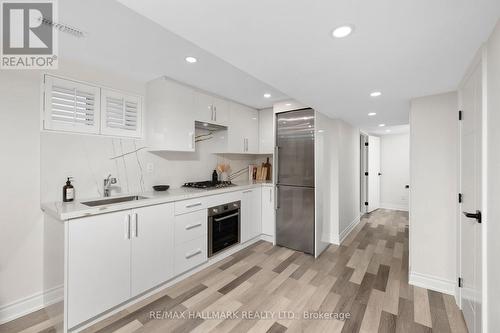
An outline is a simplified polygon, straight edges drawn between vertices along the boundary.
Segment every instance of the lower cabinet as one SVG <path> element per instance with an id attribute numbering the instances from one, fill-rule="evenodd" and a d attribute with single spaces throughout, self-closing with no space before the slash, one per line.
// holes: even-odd
<path id="1" fill-rule="evenodd" d="M 174 209 L 172 204 L 163 204 L 129 211 L 123 211 L 76 219 L 69 222 L 68 233 L 68 255 L 67 278 L 68 327 L 73 327 L 169 279 L 173 276 L 173 261 L 172 254 L 174 249 L 173 232 Z"/>
<path id="2" fill-rule="evenodd" d="M 272 187 L 256 187 L 239 192 L 224 194 L 216 200 L 201 198 L 157 205 L 75 219 L 68 222 L 67 255 L 67 281 L 68 327 L 72 328 L 98 315 L 207 261 L 207 206 L 241 200 L 241 243 L 257 237 L 263 232 L 270 235 L 274 233 L 274 211 Z"/>
<path id="3" fill-rule="evenodd" d="M 207 261 L 207 250 L 208 246 L 207 241 L 207 209 L 202 209 L 202 210 L 175 216 L 175 233 L 174 274 L 179 275 Z"/>
<path id="4" fill-rule="evenodd" d="M 241 244 L 261 234 L 261 188 L 259 187 L 254 188 L 242 191 L 241 208 L 241 233 L 240 238 Z"/>
<path id="5" fill-rule="evenodd" d="M 174 209 L 173 204 L 151 206 L 134 210 L 131 219 L 131 273 L 131 296 L 133 297 L 140 294 L 149 289 L 160 284 L 173 277 L 174 273 L 173 266 L 173 259 L 171 254 L 174 248 L 174 240 L 173 223 Z"/>
<path id="6" fill-rule="evenodd" d="M 262 218 L 262 233 L 269 236 L 274 237 L 275 233 L 275 218 L 274 195 L 274 186 L 262 186 L 262 210 L 261 214 Z"/>

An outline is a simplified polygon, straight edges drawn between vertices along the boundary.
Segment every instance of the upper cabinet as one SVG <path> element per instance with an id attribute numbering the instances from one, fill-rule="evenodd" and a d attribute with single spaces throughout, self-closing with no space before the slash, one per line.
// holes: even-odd
<path id="1" fill-rule="evenodd" d="M 264 109 L 259 112 L 259 153 L 264 154 L 273 154 L 274 150 L 274 137 L 273 120 L 274 112 L 272 108 Z"/>
<path id="2" fill-rule="evenodd" d="M 195 90 L 164 78 L 160 78 L 149 83 L 147 87 L 147 117 L 146 122 L 147 144 L 153 150 L 183 151 L 192 152 L 195 150 Z"/>
<path id="3" fill-rule="evenodd" d="M 229 118 L 229 102 L 223 99 L 200 92 L 195 92 L 195 108 L 195 120 L 203 122 L 213 123 L 223 125 L 227 125 Z"/>
<path id="4" fill-rule="evenodd" d="M 230 103 L 230 116 L 228 128 L 228 153 L 258 154 L 259 147 L 258 138 L 259 132 L 258 111 L 254 109 L 235 103 Z"/>
<path id="5" fill-rule="evenodd" d="M 210 123 L 227 127 L 226 145 L 220 148 L 219 153 L 250 154 L 272 154 L 273 148 L 272 114 L 266 113 L 259 122 L 259 111 L 249 107 L 214 96 L 165 78 L 161 78 L 147 83 L 147 110 L 145 123 L 147 143 L 151 150 L 180 151 L 195 152 L 195 121 Z M 261 135 L 264 141 L 258 140 Z"/>

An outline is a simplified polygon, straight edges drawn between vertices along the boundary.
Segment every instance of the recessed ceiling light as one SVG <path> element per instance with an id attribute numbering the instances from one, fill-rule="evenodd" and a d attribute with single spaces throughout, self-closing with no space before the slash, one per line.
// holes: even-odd
<path id="1" fill-rule="evenodd" d="M 270 98 L 271 96 L 271 94 L 269 93 L 265 93 L 264 96 L 266 98 Z"/>
<path id="2" fill-rule="evenodd" d="M 190 56 L 189 56 L 185 58 L 186 62 L 191 63 L 195 63 L 197 62 L 197 58 Z"/>
<path id="3" fill-rule="evenodd" d="M 381 127 L 385 127 L 385 124 L 380 124 L 377 126 Z"/>
<path id="4" fill-rule="evenodd" d="M 284 104 L 287 106 L 291 106 L 293 104 L 289 103 Z"/>
<path id="5" fill-rule="evenodd" d="M 392 132 L 390 131 L 392 130 L 388 129 L 384 131 L 387 133 Z"/>
<path id="6" fill-rule="evenodd" d="M 382 95 L 383 94 L 379 91 L 377 91 L 370 93 L 370 96 L 373 97 L 378 97 Z"/>
<path id="7" fill-rule="evenodd" d="M 332 35 L 335 38 L 344 38 L 350 35 L 353 31 L 353 26 L 349 25 L 344 25 L 338 27 L 333 30 Z"/>
<path id="8" fill-rule="evenodd" d="M 374 116 L 377 114 L 375 112 L 372 112 L 368 113 L 368 116 Z"/>

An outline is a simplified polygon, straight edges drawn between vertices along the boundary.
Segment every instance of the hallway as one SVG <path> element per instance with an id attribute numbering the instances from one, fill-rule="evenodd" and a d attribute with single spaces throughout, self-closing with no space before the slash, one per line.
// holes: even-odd
<path id="1" fill-rule="evenodd" d="M 315 261 L 311 256 L 280 247 L 274 247 L 268 242 L 260 241 L 249 247 L 133 306 L 83 331 L 86 332 L 303 332 L 466 332 L 465 324 L 452 296 L 408 285 L 408 217 L 406 212 L 380 209 L 364 217 L 356 228 L 340 247 L 333 245 Z M 50 332 L 50 324 L 42 311 L 0 326 L 0 332 Z M 349 313 L 351 317 L 344 321 L 333 319 L 312 320 L 303 318 L 304 311 L 322 313 Z M 242 316 L 258 313 L 278 316 L 279 311 L 294 311 L 294 317 L 249 319 Z M 236 313 L 235 318 L 214 318 L 188 317 L 190 313 L 196 316 L 208 316 L 213 310 Z"/>

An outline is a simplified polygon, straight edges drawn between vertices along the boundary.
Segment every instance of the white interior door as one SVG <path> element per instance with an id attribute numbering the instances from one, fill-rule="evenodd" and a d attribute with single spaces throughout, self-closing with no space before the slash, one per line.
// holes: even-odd
<path id="1" fill-rule="evenodd" d="M 478 215 L 482 205 L 481 190 L 481 154 L 482 142 L 481 138 L 482 108 L 482 84 L 481 65 L 479 64 L 464 83 L 460 90 L 462 117 L 460 129 L 461 190 L 462 198 L 460 220 L 460 267 L 462 282 L 462 288 L 460 294 L 462 308 L 465 320 L 470 332 L 481 332 L 481 308 L 482 298 L 481 291 L 482 285 L 481 281 L 482 277 L 482 255 L 481 250 L 482 244 L 480 216 L 469 215 L 467 218 L 466 213 Z"/>
<path id="2" fill-rule="evenodd" d="M 372 212 L 380 207 L 380 138 L 373 136 L 369 136 L 368 141 L 368 205 L 368 212 Z"/>
<path id="3" fill-rule="evenodd" d="M 368 170 L 368 136 L 364 134 L 360 134 L 360 212 L 363 214 L 368 212 Z"/>

